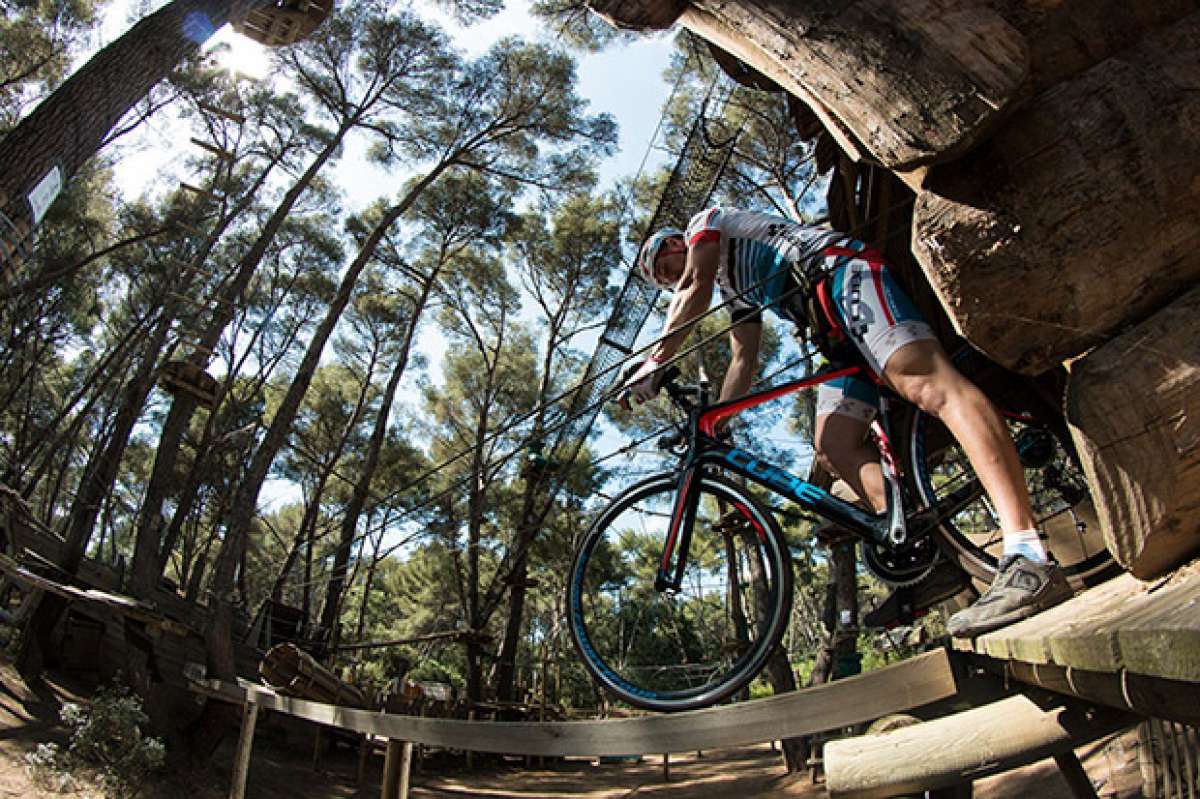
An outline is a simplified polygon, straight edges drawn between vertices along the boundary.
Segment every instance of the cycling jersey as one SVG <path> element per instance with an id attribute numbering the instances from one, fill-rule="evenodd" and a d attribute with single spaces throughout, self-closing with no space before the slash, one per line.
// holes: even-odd
<path id="1" fill-rule="evenodd" d="M 688 245 L 716 240 L 721 246 L 716 280 L 736 322 L 758 318 L 764 307 L 800 326 L 811 327 L 809 295 L 822 280 L 829 278 L 825 301 L 826 313 L 847 336 L 869 370 L 881 375 L 888 360 L 898 349 L 912 342 L 935 339 L 931 329 L 893 279 L 878 254 L 862 243 L 828 228 L 798 224 L 777 216 L 716 206 L 694 215 L 684 236 Z M 871 381 L 862 376 L 850 376 L 823 384 L 818 388 L 818 415 L 836 413 L 869 421 L 877 410 L 878 393 Z M 828 352 L 829 357 L 840 360 L 839 354 Z"/>
<path id="2" fill-rule="evenodd" d="M 685 234 L 688 246 L 705 241 L 717 241 L 721 245 L 716 281 L 736 321 L 752 317 L 765 308 L 800 325 L 807 325 L 806 289 L 824 274 L 826 263 L 823 252 L 827 247 L 859 245 L 838 232 L 828 228 L 798 224 L 779 216 L 715 206 L 700 212 L 691 219 Z"/>

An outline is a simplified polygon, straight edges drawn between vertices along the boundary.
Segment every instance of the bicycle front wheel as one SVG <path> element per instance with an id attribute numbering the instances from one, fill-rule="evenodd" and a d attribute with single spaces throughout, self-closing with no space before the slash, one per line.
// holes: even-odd
<path id="1" fill-rule="evenodd" d="M 700 477 L 698 505 L 682 583 L 679 591 L 659 591 L 655 586 L 675 497 L 675 476 L 665 473 L 638 483 L 615 498 L 590 527 L 576 555 L 567 589 L 570 626 L 578 651 L 594 679 L 609 692 L 630 705 L 654 711 L 688 710 L 709 706 L 733 694 L 756 677 L 784 633 L 791 607 L 792 573 L 784 539 L 772 515 L 744 489 L 714 474 Z"/>

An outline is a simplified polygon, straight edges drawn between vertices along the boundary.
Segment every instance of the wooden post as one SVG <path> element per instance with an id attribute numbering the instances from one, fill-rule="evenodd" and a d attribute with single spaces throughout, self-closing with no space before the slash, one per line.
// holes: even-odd
<path id="1" fill-rule="evenodd" d="M 663 766 L 664 782 L 670 782 L 670 757 L 669 753 L 663 753 Z"/>
<path id="2" fill-rule="evenodd" d="M 243 717 L 231 782 L 230 799 L 244 799 L 254 732 L 259 706 L 256 702 L 249 700 L 243 706 Z"/>
<path id="3" fill-rule="evenodd" d="M 466 753 L 466 763 L 469 770 L 474 768 L 474 762 L 473 751 L 467 748 Z M 476 710 L 473 708 L 468 711 L 468 721 L 472 721 L 476 720 Z"/>
<path id="4" fill-rule="evenodd" d="M 1098 795 L 1081 763 L 1073 750 L 1069 750 L 1054 755 L 1054 759 L 1070 789 L 1073 796 L 1077 799 L 1097 799 Z"/>
<path id="5" fill-rule="evenodd" d="M 389 738 L 387 747 L 383 777 L 381 787 L 381 799 L 408 799 L 413 746 L 412 741 L 403 741 Z"/>
<path id="6" fill-rule="evenodd" d="M 358 763 L 356 777 L 356 785 L 361 786 L 365 778 L 366 765 L 373 745 L 370 734 L 362 734 L 360 739 Z"/>

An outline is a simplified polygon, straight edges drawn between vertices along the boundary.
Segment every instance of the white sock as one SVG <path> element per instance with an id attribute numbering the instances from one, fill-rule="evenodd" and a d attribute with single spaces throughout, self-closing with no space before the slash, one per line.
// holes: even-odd
<path id="1" fill-rule="evenodd" d="M 1048 558 L 1048 553 L 1042 541 L 1040 532 L 1035 529 L 1007 532 L 1003 533 L 1003 556 L 1019 554 L 1034 562 L 1046 562 Z"/>

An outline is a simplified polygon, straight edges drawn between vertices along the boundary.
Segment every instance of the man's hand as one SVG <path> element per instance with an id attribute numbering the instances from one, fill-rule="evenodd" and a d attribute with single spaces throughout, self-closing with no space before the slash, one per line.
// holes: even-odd
<path id="1" fill-rule="evenodd" d="M 658 371 L 663 362 L 654 356 L 650 356 L 638 366 L 626 374 L 624 387 L 618 399 L 620 406 L 627 410 L 631 409 L 630 396 L 640 404 L 654 398 L 660 389 L 663 373 Z"/>

